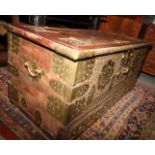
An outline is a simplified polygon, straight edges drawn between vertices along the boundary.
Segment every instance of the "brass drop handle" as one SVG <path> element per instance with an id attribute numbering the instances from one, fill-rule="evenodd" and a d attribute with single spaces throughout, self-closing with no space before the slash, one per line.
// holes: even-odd
<path id="1" fill-rule="evenodd" d="M 127 74 L 129 72 L 129 68 L 128 67 L 124 67 L 122 70 L 123 75 L 124 74 Z"/>
<path id="2" fill-rule="evenodd" d="M 122 74 L 126 75 L 127 73 L 128 75 L 129 69 L 128 67 L 123 67 L 125 68 L 122 68 L 121 72 L 118 72 L 117 71 L 116 76 L 120 76 Z"/>
<path id="3" fill-rule="evenodd" d="M 36 66 L 37 65 L 33 62 L 27 61 L 25 61 L 24 65 L 28 72 L 30 76 L 34 78 L 38 78 L 41 77 L 42 73 L 43 75 L 43 70 L 42 70 Z"/>

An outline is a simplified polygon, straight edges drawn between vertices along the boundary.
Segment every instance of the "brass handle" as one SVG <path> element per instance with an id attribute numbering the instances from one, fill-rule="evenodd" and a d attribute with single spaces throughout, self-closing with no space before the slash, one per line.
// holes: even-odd
<path id="1" fill-rule="evenodd" d="M 127 74 L 129 72 L 129 68 L 125 67 L 122 69 L 122 73 L 125 74 Z"/>
<path id="2" fill-rule="evenodd" d="M 121 72 L 118 72 L 117 71 L 116 76 L 120 76 L 122 74 L 126 75 L 127 73 L 128 75 L 129 69 L 128 67 L 123 67 L 125 68 L 122 68 Z"/>
<path id="3" fill-rule="evenodd" d="M 43 73 L 43 70 L 42 70 L 36 66 L 37 65 L 33 62 L 27 61 L 25 61 L 24 65 L 28 72 L 31 77 L 36 78 L 40 78 Z"/>

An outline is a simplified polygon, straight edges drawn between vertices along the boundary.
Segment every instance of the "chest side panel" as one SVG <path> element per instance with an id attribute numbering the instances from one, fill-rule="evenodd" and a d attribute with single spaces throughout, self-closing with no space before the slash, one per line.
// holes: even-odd
<path id="1" fill-rule="evenodd" d="M 61 77 L 55 73 L 54 69 L 55 61 L 54 59 L 56 54 L 47 49 L 33 43 L 14 34 L 9 33 L 8 40 L 9 44 L 8 69 L 11 79 L 11 83 L 9 84 L 9 88 L 10 100 L 24 111 L 25 111 L 37 122 L 41 125 L 42 121 L 46 128 L 53 130 L 56 134 L 59 129 L 66 120 L 66 117 L 68 109 L 68 105 L 70 101 L 72 90 L 73 88 L 65 81 Z M 72 64 L 69 64 L 71 72 L 76 69 L 76 63 L 71 62 Z M 74 79 L 74 73 L 73 76 L 69 76 Z M 71 63 L 67 60 L 67 62 Z"/>

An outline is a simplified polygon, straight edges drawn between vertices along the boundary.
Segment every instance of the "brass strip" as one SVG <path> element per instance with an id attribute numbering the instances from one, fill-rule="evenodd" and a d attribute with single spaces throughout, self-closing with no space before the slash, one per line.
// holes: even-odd
<path id="1" fill-rule="evenodd" d="M 9 32 L 8 35 L 8 49 L 9 51 L 14 53 L 17 54 L 18 54 L 20 46 L 20 37 L 15 34 Z"/>
<path id="2" fill-rule="evenodd" d="M 12 83 L 8 81 L 8 95 L 10 102 L 16 105 L 17 105 L 19 100 L 18 93 L 17 89 L 14 87 Z"/>
<path id="3" fill-rule="evenodd" d="M 0 36 L 3 36 L 7 34 L 7 29 L 4 27 L 3 23 L 0 23 Z"/>
<path id="4" fill-rule="evenodd" d="M 68 105 L 64 104 L 62 101 L 55 97 L 51 95 L 50 95 L 48 99 L 47 106 L 47 112 L 51 115 L 53 116 L 60 121 L 60 122 L 65 123 L 67 118 Z"/>
<path id="5" fill-rule="evenodd" d="M 75 78 L 75 84 L 77 84 L 85 81 L 90 79 L 93 73 L 93 69 L 95 65 L 95 58 L 92 58 L 92 59 L 81 61 L 78 62 L 78 65 Z"/>
<path id="6" fill-rule="evenodd" d="M 61 83 L 62 82 L 53 79 L 52 78 L 49 82 L 51 89 L 55 91 L 58 94 L 62 96 L 69 102 L 71 102 L 76 99 L 82 96 L 87 92 L 89 88 L 89 84 L 83 84 L 79 86 L 74 88 L 75 87 L 71 87 Z"/>
<path id="7" fill-rule="evenodd" d="M 112 76 L 114 72 L 114 65 L 115 65 L 114 61 L 110 60 L 107 62 L 108 63 L 104 65 L 102 69 L 101 73 L 98 78 L 97 85 L 98 90 L 103 90 L 107 84 L 111 81 Z"/>
<path id="8" fill-rule="evenodd" d="M 15 66 L 8 63 L 8 64 L 7 68 L 9 72 L 13 74 L 15 76 L 19 76 L 19 73 L 16 67 Z"/>
<path id="9" fill-rule="evenodd" d="M 66 85 L 61 83 L 62 82 L 56 81 L 58 80 L 51 79 L 49 82 L 51 89 L 53 90 L 58 94 L 62 96 L 68 101 L 70 102 L 72 92 L 72 88 L 67 86 Z"/>

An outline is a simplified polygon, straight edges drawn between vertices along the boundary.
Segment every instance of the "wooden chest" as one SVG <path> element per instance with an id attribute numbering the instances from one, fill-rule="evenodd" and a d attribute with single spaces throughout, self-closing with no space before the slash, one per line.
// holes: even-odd
<path id="1" fill-rule="evenodd" d="M 8 90 L 10 101 L 30 117 L 41 128 L 52 135 L 57 139 L 72 139 L 76 137 L 98 118 L 108 109 L 113 105 L 124 95 L 133 88 L 144 60 L 147 52 L 150 46 L 150 43 L 143 42 L 129 38 L 110 33 L 87 30 L 66 29 L 47 27 L 37 27 L 20 24 L 22 25 L 7 25 L 8 31 L 8 50 L 9 54 L 8 59 L 8 69 L 11 79 L 8 83 Z"/>

